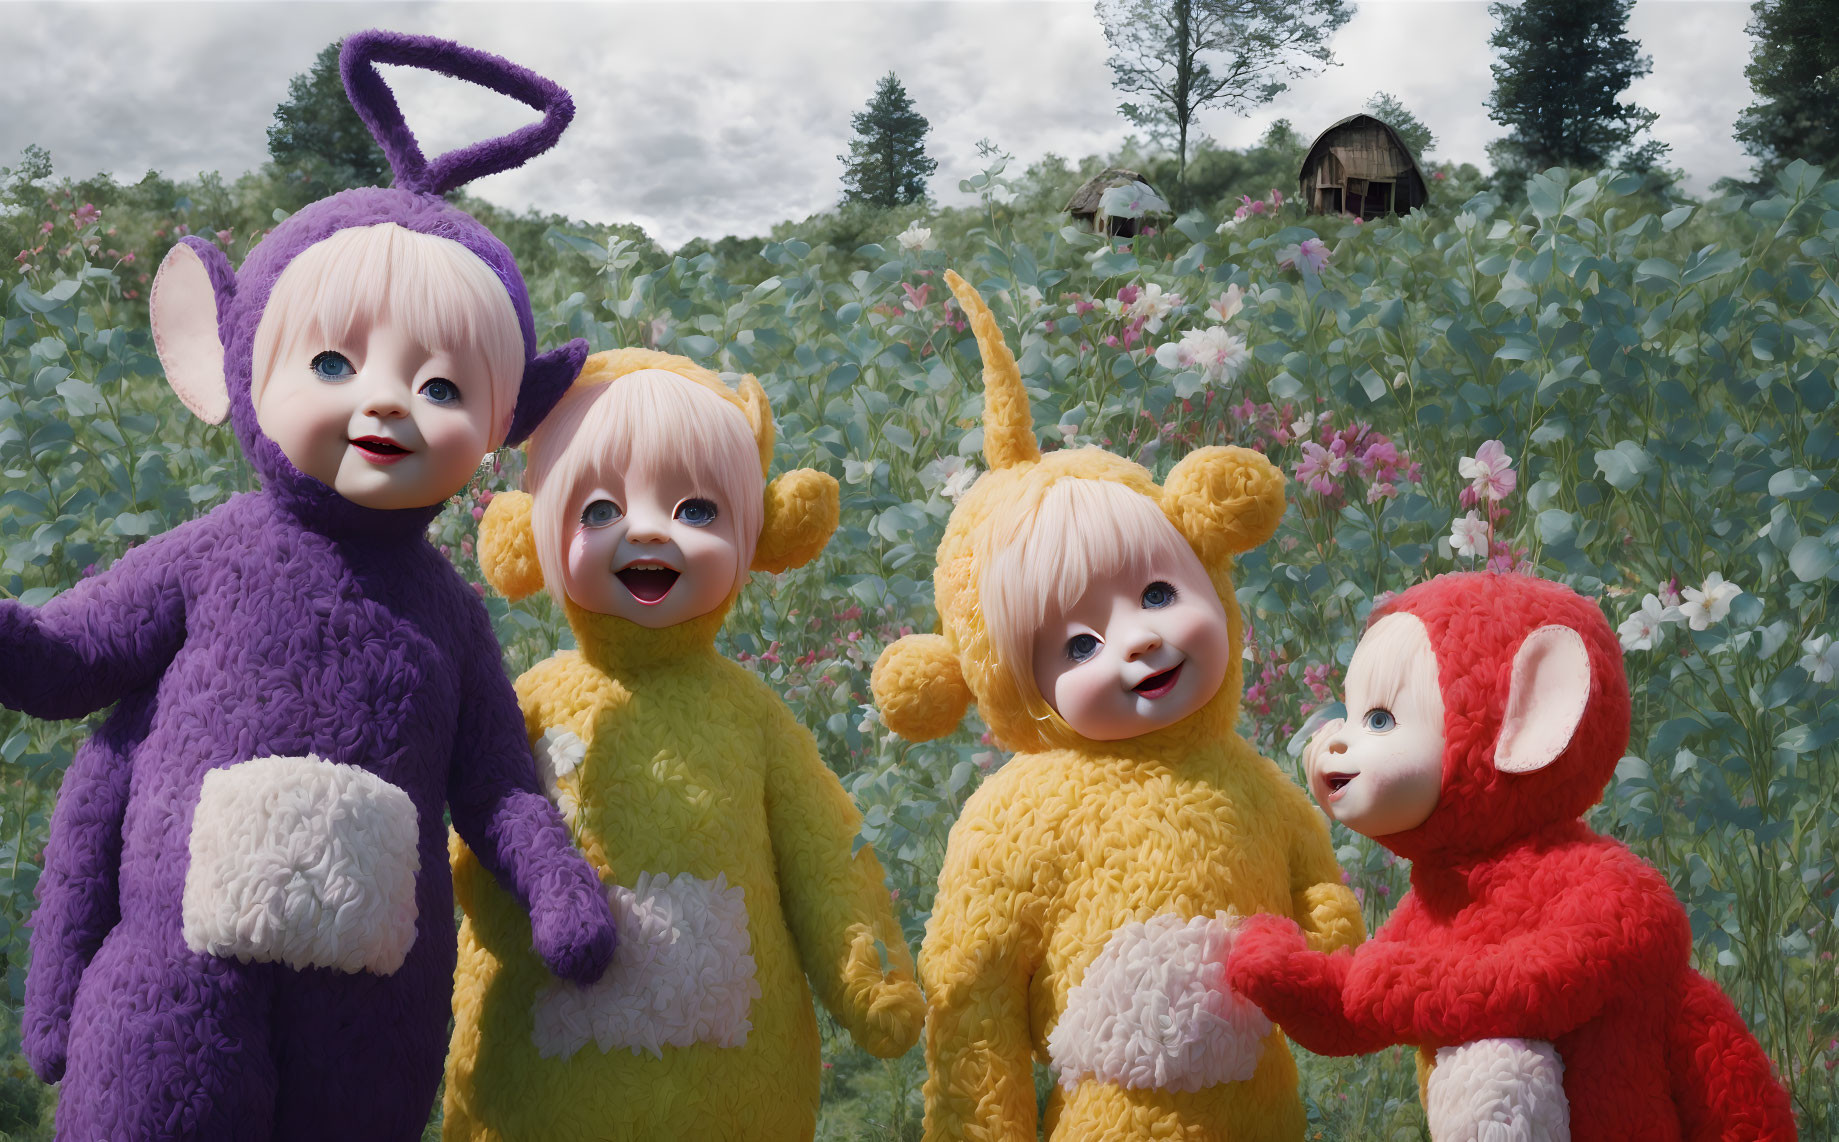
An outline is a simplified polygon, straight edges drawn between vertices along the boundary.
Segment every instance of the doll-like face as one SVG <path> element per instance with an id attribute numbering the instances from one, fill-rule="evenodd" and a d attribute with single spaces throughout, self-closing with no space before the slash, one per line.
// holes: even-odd
<path id="1" fill-rule="evenodd" d="M 723 603 L 736 586 L 740 556 L 736 517 L 719 493 L 683 474 L 628 474 L 624 480 L 610 480 L 577 497 L 566 555 L 565 588 L 570 599 L 587 610 L 621 617 L 654 630 L 702 617 Z"/>
<path id="2" fill-rule="evenodd" d="M 1228 667 L 1229 629 L 1224 609 L 1208 578 L 1197 564 L 1162 568 L 1150 573 L 1126 570 L 1093 579 L 1076 605 L 1062 613 L 1051 608 L 1034 639 L 1034 677 L 1041 694 L 1068 725 L 1087 739 L 1106 741 L 1127 739 L 1165 727 L 1200 709 L 1217 693 Z"/>
<path id="3" fill-rule="evenodd" d="M 276 359 L 256 405 L 258 424 L 297 469 L 329 486 L 346 499 L 363 507 L 391 510 L 432 506 L 463 489 L 491 447 L 492 402 L 485 359 L 480 354 L 427 346 L 394 323 L 358 321 L 339 345 L 307 341 Z"/>
<path id="4" fill-rule="evenodd" d="M 1435 656 L 1421 619 L 1398 612 L 1376 622 L 1357 647 L 1348 668 L 1346 694 L 1347 719 L 1331 721 L 1318 729 L 1305 753 L 1305 766 L 1312 794 L 1330 816 L 1367 837 L 1380 837 L 1413 829 L 1430 817 L 1438 802 L 1442 781 L 1444 711 Z"/>

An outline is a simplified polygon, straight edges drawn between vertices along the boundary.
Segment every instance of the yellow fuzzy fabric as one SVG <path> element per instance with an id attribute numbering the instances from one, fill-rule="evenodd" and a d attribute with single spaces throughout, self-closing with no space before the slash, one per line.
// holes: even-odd
<path id="1" fill-rule="evenodd" d="M 451 842 L 457 900 L 464 913 L 455 983 L 453 1038 L 446 1068 L 445 1140 L 808 1140 L 814 1135 L 820 1073 L 819 1044 L 811 990 L 866 1049 L 885 1058 L 902 1054 L 918 1039 L 924 1006 L 876 856 L 867 846 L 851 855 L 860 816 L 806 731 L 767 684 L 716 653 L 713 642 L 733 597 L 709 616 L 660 631 L 563 604 L 580 650 L 559 653 L 526 673 L 516 684 L 533 747 L 550 729 L 566 729 L 587 745 L 584 759 L 560 781 L 562 806 L 582 850 L 606 882 L 633 888 L 642 874 L 685 874 L 742 888 L 759 995 L 748 1010 L 751 1027 L 742 1046 L 664 1046 L 658 1055 L 616 1047 L 604 1054 L 592 1041 L 566 1058 L 543 1058 L 533 1040 L 533 1008 L 539 991 L 555 982 L 532 951 L 528 917 L 455 836 Z M 809 558 L 823 496 L 802 479 L 779 535 L 770 517 L 760 546 Z M 528 512 L 512 499 L 482 527 L 518 569 L 529 546 Z"/>
<path id="2" fill-rule="evenodd" d="M 1325 820 L 1291 779 L 1236 735 L 1243 628 L 1231 582 L 1231 557 L 1268 539 L 1282 513 L 1282 476 L 1260 454 L 1237 448 L 1204 448 L 1184 459 L 1162 487 L 1139 465 L 1094 448 L 1040 454 L 1034 450 L 1026 396 L 983 301 L 954 274 L 947 276 L 984 349 L 987 396 L 985 433 L 992 469 L 957 503 L 939 550 L 935 587 L 943 634 L 900 639 L 877 666 L 874 690 L 890 726 L 919 739 L 948 731 L 972 697 L 1000 744 L 1017 755 L 975 791 L 953 828 L 920 963 L 928 1000 L 925 1138 L 932 1140 L 1023 1140 L 1037 1137 L 1032 1061 L 1048 1061 L 1047 1040 L 1089 966 L 1120 926 L 1171 912 L 1185 919 L 1231 909 L 1292 915 L 1321 950 L 1357 943 L 1365 936 L 1359 910 L 1335 863 Z M 1001 536 L 1060 478 L 1117 481 L 1157 501 L 1204 562 L 1227 612 L 1231 649 L 1228 675 L 1211 703 L 1173 726 L 1126 741 L 1098 742 L 1082 738 L 1051 711 L 1025 700 L 1011 672 L 998 660 L 978 603 L 979 572 Z M 1045 1124 L 1054 1139 L 1300 1140 L 1305 1122 L 1287 1044 L 1274 1029 L 1252 1078 L 1186 1093 L 1124 1087 L 1088 1078 L 1069 1093 L 1055 1087 Z"/>

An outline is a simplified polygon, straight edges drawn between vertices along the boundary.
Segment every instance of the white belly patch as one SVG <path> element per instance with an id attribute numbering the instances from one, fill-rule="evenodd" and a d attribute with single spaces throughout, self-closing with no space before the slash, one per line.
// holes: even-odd
<path id="1" fill-rule="evenodd" d="M 193 951 L 243 962 L 279 962 L 295 968 L 322 967 L 389 975 L 401 966 L 415 938 L 418 816 L 409 794 L 367 770 L 310 756 L 256 758 L 205 774 L 189 838 L 190 861 L 182 897 L 183 937 Z"/>
<path id="2" fill-rule="evenodd" d="M 1225 967 L 1237 929 L 1238 917 L 1222 911 L 1214 916 L 1185 919 L 1172 913 L 1125 925 L 1113 933 L 1078 985 L 1069 992 L 1066 1008 L 1048 1039 L 1049 1053 L 1066 1090 L 1089 1078 L 1130 1088 L 1193 1092 L 1221 1083 L 1249 1080 L 1254 1074 L 1273 1025 L 1256 1005 L 1229 990 Z"/>
<path id="3" fill-rule="evenodd" d="M 1563 1090 L 1563 1063 L 1550 1042 L 1512 1038 L 1481 1039 L 1456 1047 L 1439 1048 L 1427 1086 L 1426 1114 L 1433 1142 L 1570 1142 L 1568 1101 Z"/>
<path id="4" fill-rule="evenodd" d="M 762 994 L 756 975 L 743 887 L 727 885 L 724 873 L 709 881 L 686 875 L 641 874 L 632 890 L 616 885 L 608 889 L 619 937 L 614 957 L 601 981 L 586 987 L 555 979 L 540 987 L 533 1007 L 533 1041 L 544 1058 L 567 1058 L 591 1042 L 604 1054 L 618 1047 L 660 1056 L 664 1046 L 685 1047 L 700 1043 L 723 1047 L 742 1047 L 751 1029 L 750 1004 Z"/>

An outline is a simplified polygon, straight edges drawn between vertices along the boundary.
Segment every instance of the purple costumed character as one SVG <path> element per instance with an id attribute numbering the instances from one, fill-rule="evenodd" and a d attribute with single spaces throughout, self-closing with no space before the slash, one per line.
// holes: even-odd
<path id="1" fill-rule="evenodd" d="M 528 294 L 507 247 L 440 194 L 548 150 L 573 115 L 559 87 L 502 59 L 437 39 L 371 31 L 348 37 L 340 60 L 348 94 L 392 163 L 397 187 L 345 191 L 292 215 L 251 252 L 238 275 L 212 244 L 188 238 L 164 260 L 151 297 L 155 343 L 176 393 L 206 421 L 229 421 L 263 486 L 126 553 L 115 566 L 36 609 L 0 600 L 0 703 L 42 718 L 73 718 L 120 703 L 67 773 L 46 852 L 28 986 L 26 1050 L 41 1078 L 63 1078 L 56 1135 L 73 1142 L 173 1139 L 412 1139 L 420 1137 L 440 1075 L 456 949 L 443 805 L 458 833 L 530 912 L 532 946 L 559 976 L 589 983 L 611 959 L 615 930 L 605 896 L 537 783 L 520 713 L 480 599 L 426 541 L 425 528 L 492 448 L 524 439 L 575 379 L 588 348 L 580 340 L 539 356 Z M 413 65 L 484 85 L 542 111 L 540 122 L 426 162 L 375 64 Z"/>

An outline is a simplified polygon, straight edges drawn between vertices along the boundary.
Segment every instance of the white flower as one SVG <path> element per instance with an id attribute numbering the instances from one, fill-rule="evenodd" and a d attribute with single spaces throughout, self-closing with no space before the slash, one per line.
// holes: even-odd
<path id="1" fill-rule="evenodd" d="M 1671 612 L 1670 621 L 1677 622 L 1684 621 L 1684 617 L 1678 614 L 1678 609 L 1682 601 L 1680 594 L 1674 587 L 1673 582 L 1669 581 L 1659 586 L 1657 594 L 1659 602 Z"/>
<path id="2" fill-rule="evenodd" d="M 1250 355 L 1245 342 L 1222 326 L 1215 325 L 1186 331 L 1177 342 L 1166 343 L 1158 348 L 1155 355 L 1158 362 L 1167 368 L 1194 368 L 1200 370 L 1211 384 L 1233 379 L 1247 363 Z"/>
<path id="3" fill-rule="evenodd" d="M 1712 572 L 1708 576 L 1702 589 L 1686 588 L 1683 593 L 1686 600 L 1679 608 L 1680 613 L 1688 622 L 1691 629 L 1701 631 L 1724 619 L 1729 611 L 1731 602 L 1744 592 L 1736 584 L 1728 582 L 1717 572 Z"/>
<path id="4" fill-rule="evenodd" d="M 1453 520 L 1451 533 L 1447 540 L 1456 555 L 1473 557 L 1485 555 L 1489 549 L 1489 525 L 1472 510 L 1464 516 Z"/>
<path id="5" fill-rule="evenodd" d="M 932 229 L 919 226 L 918 220 L 913 220 L 907 229 L 896 236 L 896 240 L 901 248 L 906 251 L 914 251 L 933 248 Z"/>
<path id="6" fill-rule="evenodd" d="M 1481 444 L 1475 457 L 1463 456 L 1459 462 L 1459 474 L 1472 481 L 1471 489 L 1476 499 L 1485 499 L 1498 502 L 1514 491 L 1517 483 L 1517 476 L 1513 469 L 1511 457 L 1507 454 L 1501 441 L 1490 440 Z"/>
<path id="7" fill-rule="evenodd" d="M 877 708 L 872 704 L 862 704 L 858 707 L 862 712 L 862 716 L 857 725 L 859 732 L 866 734 L 872 733 L 875 728 L 883 724 Z"/>
<path id="8" fill-rule="evenodd" d="M 1123 314 L 1124 310 L 1123 303 L 1114 296 L 1103 300 L 1102 306 L 1108 317 L 1117 318 Z"/>
<path id="9" fill-rule="evenodd" d="M 1025 303 L 1032 309 L 1038 308 L 1044 303 L 1044 296 L 1041 290 L 1034 286 L 1023 286 L 1020 293 Z"/>
<path id="10" fill-rule="evenodd" d="M 1110 218 L 1138 218 L 1149 213 L 1168 213 L 1171 207 L 1146 183 L 1134 182 L 1109 188 L 1101 194 L 1098 206 L 1099 213 Z"/>
<path id="11" fill-rule="evenodd" d="M 1159 332 L 1166 316 L 1184 301 L 1180 295 L 1165 292 L 1159 284 L 1151 283 L 1144 286 L 1126 311 L 1131 320 L 1146 319 L 1145 328 L 1150 333 Z"/>
<path id="12" fill-rule="evenodd" d="M 1403 371 L 1399 371 L 1395 376 L 1392 383 L 1393 389 L 1398 389 L 1406 387 L 1409 382 L 1407 374 Z"/>
<path id="13" fill-rule="evenodd" d="M 1312 430 L 1316 417 L 1314 412 L 1306 412 L 1291 424 L 1290 428 L 1293 436 L 1299 438 L 1306 436 Z"/>
<path id="14" fill-rule="evenodd" d="M 1830 635 L 1822 635 L 1805 640 L 1801 645 L 1805 655 L 1799 662 L 1800 667 L 1807 672 L 1815 683 L 1824 684 L 1832 681 L 1839 672 L 1839 646 Z"/>
<path id="15" fill-rule="evenodd" d="M 1209 303 L 1207 310 L 1214 320 L 1225 323 L 1241 311 L 1243 306 L 1244 292 L 1235 284 L 1231 284 L 1223 294 Z"/>
<path id="16" fill-rule="evenodd" d="M 1062 422 L 1056 425 L 1056 430 L 1062 435 L 1066 447 L 1071 447 L 1080 431 L 1080 425 L 1068 422 Z"/>
<path id="17" fill-rule="evenodd" d="M 1226 217 L 1216 228 L 1216 234 L 1222 235 L 1228 232 L 1239 220 L 1239 216 L 1235 215 Z"/>
<path id="18" fill-rule="evenodd" d="M 1624 651 L 1651 650 L 1666 623 L 1679 621 L 1679 616 L 1676 608 L 1664 605 L 1654 594 L 1646 594 L 1642 606 L 1617 628 Z"/>
<path id="19" fill-rule="evenodd" d="M 922 483 L 946 498 L 954 501 L 972 486 L 980 474 L 979 469 L 961 456 L 947 456 L 926 465 L 921 471 Z"/>

